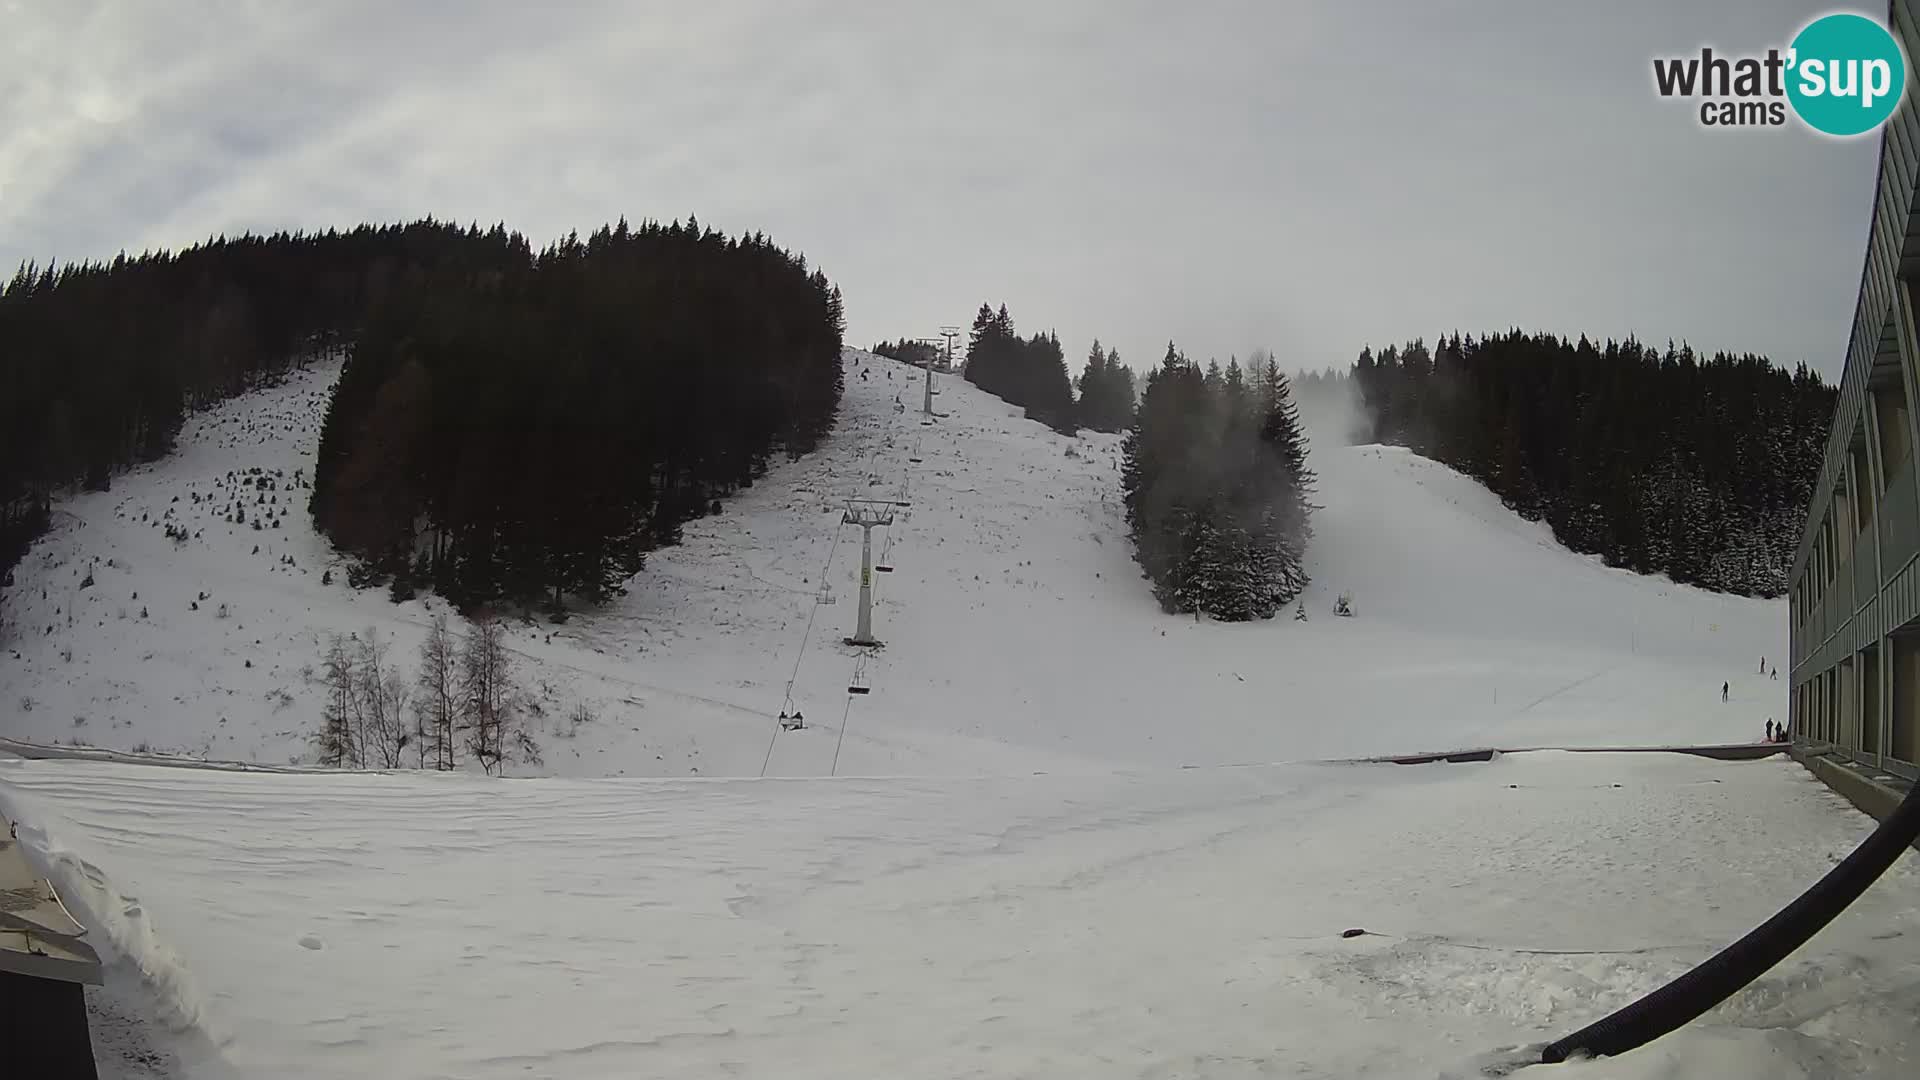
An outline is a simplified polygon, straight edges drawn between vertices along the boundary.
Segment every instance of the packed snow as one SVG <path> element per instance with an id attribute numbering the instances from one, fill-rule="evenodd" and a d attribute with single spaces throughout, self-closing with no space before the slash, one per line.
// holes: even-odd
<path id="1" fill-rule="evenodd" d="M 1320 474 L 1305 620 L 1231 625 L 1168 617 L 1156 608 L 1126 542 L 1117 435 L 1060 436 L 958 378 L 940 376 L 936 421 L 920 416 L 921 372 L 851 349 L 840 428 L 818 453 L 787 463 L 686 530 L 685 544 L 656 553 L 619 602 L 560 625 L 516 621 L 511 636 L 546 763 L 513 765 L 516 774 L 649 775 L 996 774 L 1038 768 L 1195 765 L 1330 758 L 1482 747 L 1748 742 L 1785 715 L 1786 683 L 1757 672 L 1787 654 L 1785 603 L 1724 596 L 1618 571 L 1559 547 L 1545 525 L 1521 520 L 1475 481 L 1401 449 L 1316 440 L 1310 464 Z M 287 765 L 312 761 L 322 693 L 315 676 L 326 635 L 376 628 L 409 664 L 439 601 L 391 604 L 382 590 L 356 591 L 304 511 L 327 389 L 338 369 L 321 364 L 191 418 L 175 455 L 59 505 L 55 530 L 27 557 L 3 603 L 13 639 L 0 657 L 6 737 Z M 860 529 L 840 523 L 848 496 L 902 500 L 893 527 L 875 530 L 875 632 L 887 645 L 870 656 L 848 646 L 858 596 Z M 782 709 L 802 711 L 808 728 L 775 737 Z M 1358 616 L 1334 618 L 1333 599 L 1350 591 Z"/>
<path id="2" fill-rule="evenodd" d="M 145 970 L 181 1034 L 160 1049 L 186 1075 L 297 1078 L 756 1076 L 809 1077 L 1467 1077 L 1505 1050 L 1558 1037 L 1667 980 L 1768 916 L 1850 849 L 1872 824 L 1785 759 L 1732 764 L 1676 755 L 1539 752 L 1462 765 L 1305 765 L 977 778 L 507 781 L 446 774 L 263 774 L 52 761 L 0 763 L 0 808 L 119 949 L 121 971 Z M 1907 1077 L 1920 1047 L 1920 858 L 1911 855 L 1811 945 L 1699 1023 L 1641 1053 L 1538 1072 L 1583 1077 Z"/>

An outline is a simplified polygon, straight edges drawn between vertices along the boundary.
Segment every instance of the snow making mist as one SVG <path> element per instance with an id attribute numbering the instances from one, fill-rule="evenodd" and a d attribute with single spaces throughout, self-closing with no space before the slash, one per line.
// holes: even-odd
<path id="1" fill-rule="evenodd" d="M 1364 444 L 1373 441 L 1375 422 L 1354 380 L 1344 372 L 1333 368 L 1322 372 L 1302 372 L 1291 376 L 1293 395 L 1299 414 L 1303 431 L 1312 449 Z"/>

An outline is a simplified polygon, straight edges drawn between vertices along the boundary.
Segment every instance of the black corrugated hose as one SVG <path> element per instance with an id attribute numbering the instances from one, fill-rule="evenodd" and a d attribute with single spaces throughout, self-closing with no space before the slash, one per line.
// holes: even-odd
<path id="1" fill-rule="evenodd" d="M 1560 1063 L 1575 1055 L 1609 1056 L 1627 1052 L 1678 1028 L 1714 1008 L 1805 943 L 1863 893 L 1920 835 L 1920 786 L 1916 784 L 1891 815 L 1847 857 L 1784 909 L 1731 945 L 1667 985 L 1543 1049 L 1541 1063 Z"/>

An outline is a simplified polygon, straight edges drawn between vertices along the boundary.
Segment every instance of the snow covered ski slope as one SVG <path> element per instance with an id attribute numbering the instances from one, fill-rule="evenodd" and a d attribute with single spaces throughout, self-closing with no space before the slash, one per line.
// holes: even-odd
<path id="1" fill-rule="evenodd" d="M 108 1077 L 1349 1077 L 1467 1077 L 1504 1049 L 1557 1037 L 1654 987 L 1775 911 L 1855 843 L 1871 824 L 1788 763 L 1541 751 L 1475 764 L 1405 767 L 1304 762 L 1469 747 L 1748 742 L 1783 711 L 1785 687 L 1755 669 L 1787 651 L 1784 604 L 1720 596 L 1611 570 L 1567 551 L 1460 474 L 1395 448 L 1315 446 L 1320 486 L 1305 619 L 1225 626 L 1160 614 L 1130 557 L 1119 496 L 1117 436 L 1062 437 L 956 379 L 942 378 L 936 421 L 918 417 L 919 372 L 851 350 L 841 425 L 819 453 L 784 463 L 652 559 L 624 599 L 563 624 L 515 623 L 511 643 L 546 755 L 539 780 L 304 770 L 322 691 L 311 678 L 325 634 L 375 628 L 407 657 L 442 604 L 353 591 L 301 510 L 330 371 L 320 367 L 193 419 L 177 456 L 69 501 L 8 592 L 0 736 L 271 764 L 272 773 L 160 768 L 120 761 L 0 761 L 0 807 L 88 920 L 113 967 L 94 1014 Z M 1641 1053 L 1553 1070 L 1553 1076 L 1907 1077 L 1919 1046 L 1920 868 L 1910 856 L 1840 922 L 1726 1007 Z M 860 533 L 840 522 L 849 496 L 899 502 L 895 525 L 876 532 L 877 651 L 850 649 Z M 1332 618 L 1333 597 L 1349 591 L 1358 617 Z M 797 708 L 807 726 L 781 732 L 775 715 Z"/>
<path id="2" fill-rule="evenodd" d="M 437 774 L 263 774 L 61 762 L 0 763 L 0 806 L 119 949 L 118 978 L 143 968 L 183 1035 L 154 1049 L 169 1075 L 263 1078 L 1008 1077 L 1466 1077 L 1499 1049 L 1556 1038 L 1663 982 L 1768 916 L 1848 849 L 1872 824 L 1785 760 L 1730 764 L 1681 756 L 1538 753 L 1470 765 L 1285 766 L 990 778 L 505 781 Z M 1547 1077 L 1907 1078 L 1920 1046 L 1920 859 L 1910 854 L 1836 924 L 1749 990 L 1674 1037 L 1615 1060 L 1536 1070 Z"/>
<path id="3" fill-rule="evenodd" d="M 1748 741 L 1784 714 L 1785 684 L 1755 674 L 1759 658 L 1786 654 L 1785 603 L 1725 597 L 1608 569 L 1558 546 L 1544 526 L 1520 520 L 1475 482 L 1400 449 L 1315 445 L 1310 463 L 1321 477 L 1305 620 L 1227 626 L 1168 617 L 1157 611 L 1125 541 L 1117 436 L 1062 437 L 956 378 L 941 376 L 936 422 L 919 417 L 920 372 L 852 350 L 840 427 L 817 454 L 775 468 L 716 516 L 689 524 L 684 545 L 655 554 L 622 601 L 559 626 L 527 622 L 511 632 L 547 762 L 514 771 L 581 775 L 815 775 L 839 772 L 929 775 L 1319 759 L 1494 745 L 1603 745 Z M 330 370 L 320 367 L 191 419 L 176 456 L 62 504 L 55 532 L 30 553 L 4 603 L 16 637 L 0 658 L 0 736 L 280 764 L 309 759 L 321 694 L 313 678 L 325 634 L 376 627 L 408 660 L 439 604 L 351 590 L 303 511 Z M 906 501 L 892 528 L 877 530 L 876 631 L 887 647 L 867 659 L 842 643 L 855 619 L 860 531 L 839 521 L 851 496 Z M 805 713 L 807 729 L 773 738 L 776 714 L 789 706 Z M 1334 596 L 1352 591 L 1359 617 L 1331 618 Z M 584 703 L 596 719 L 580 726 L 565 718 Z M 173 523 L 192 531 L 179 545 L 164 534 Z"/>

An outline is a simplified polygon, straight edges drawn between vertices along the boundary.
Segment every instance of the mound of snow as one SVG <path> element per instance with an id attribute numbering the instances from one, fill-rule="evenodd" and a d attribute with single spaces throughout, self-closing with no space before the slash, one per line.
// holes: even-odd
<path id="1" fill-rule="evenodd" d="M 1786 655 L 1785 604 L 1720 596 L 1610 569 L 1557 546 L 1544 526 L 1520 520 L 1474 481 L 1399 449 L 1315 446 L 1310 464 L 1321 476 L 1305 620 L 1226 626 L 1159 613 L 1129 553 L 1119 489 L 1120 438 L 1059 435 L 955 377 L 938 376 L 937 420 L 920 417 L 920 371 L 851 349 L 839 429 L 815 455 L 779 464 L 715 516 L 688 524 L 683 545 L 656 553 L 621 601 L 558 626 L 516 622 L 511 639 L 547 762 L 514 771 L 588 775 L 983 773 L 1330 758 L 1487 745 L 1587 745 L 1748 741 L 1785 713 L 1785 683 L 1754 674 L 1759 657 Z M 4 603 L 15 638 L 4 654 L 6 736 L 274 763 L 308 760 L 322 694 L 312 678 L 326 634 L 377 627 L 407 664 L 440 602 L 389 603 L 382 591 L 353 592 L 303 510 L 331 370 L 318 367 L 192 418 L 173 457 L 62 504 L 54 532 L 30 553 Z M 875 530 L 875 629 L 884 649 L 850 648 L 859 584 L 860 530 L 841 521 L 849 497 L 898 501 L 893 526 Z M 806 728 L 780 734 L 776 714 L 801 710 Z M 1352 592 L 1358 617 L 1332 618 L 1333 599 Z M 596 719 L 578 726 L 565 717 L 583 703 Z M 164 536 L 167 524 L 190 530 L 184 545 Z"/>

